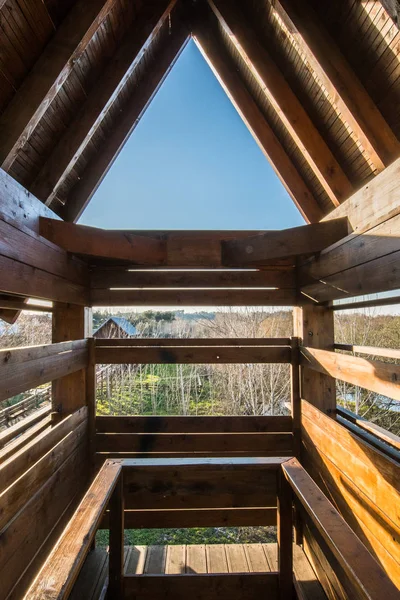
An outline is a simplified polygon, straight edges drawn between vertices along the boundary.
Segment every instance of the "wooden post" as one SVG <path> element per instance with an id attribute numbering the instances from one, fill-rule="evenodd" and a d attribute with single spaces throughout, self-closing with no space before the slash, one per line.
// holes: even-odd
<path id="1" fill-rule="evenodd" d="M 282 471 L 278 471 L 277 525 L 278 553 L 279 587 L 279 600 L 291 600 L 293 597 L 293 521 L 292 498 L 292 490 Z"/>
<path id="2" fill-rule="evenodd" d="M 123 598 L 123 578 L 124 548 L 124 508 L 123 485 L 123 471 L 121 473 L 110 501 L 110 512 L 109 529 L 110 533 L 109 548 L 109 575 L 108 600 L 118 600 Z"/>
<path id="3" fill-rule="evenodd" d="M 327 350 L 333 350 L 334 346 L 334 322 L 333 313 L 330 309 L 323 306 L 309 305 L 308 304 L 301 307 L 294 307 L 294 335 L 300 338 L 300 344 L 312 348 L 317 348 Z M 300 384 L 302 397 L 327 414 L 333 414 L 336 407 L 336 394 L 335 379 L 327 375 L 314 371 L 303 366 L 301 370 Z"/>
<path id="4" fill-rule="evenodd" d="M 295 457 L 300 461 L 301 447 L 301 402 L 300 385 L 299 344 L 299 337 L 291 337 L 291 344 L 292 353 L 291 364 L 291 407 L 292 417 L 293 439 L 293 449 Z M 303 530 L 301 516 L 299 511 L 295 506 L 294 513 L 295 535 L 295 542 L 297 545 L 301 545 L 303 541 Z"/>
<path id="5" fill-rule="evenodd" d="M 52 342 L 55 343 L 72 340 L 82 339 L 91 334 L 91 310 L 81 306 L 71 304 L 59 303 L 54 303 L 52 327 Z M 52 388 L 53 400 L 52 399 L 53 409 L 61 414 L 67 414 L 73 412 L 86 404 L 86 374 L 85 369 L 61 378 L 53 382 Z"/>
<path id="6" fill-rule="evenodd" d="M 95 429 L 96 407 L 96 374 L 95 351 L 95 340 L 92 336 L 89 341 L 89 353 L 88 366 L 86 372 L 86 399 L 88 407 L 89 431 L 89 449 L 92 466 L 94 466 L 95 452 Z"/>

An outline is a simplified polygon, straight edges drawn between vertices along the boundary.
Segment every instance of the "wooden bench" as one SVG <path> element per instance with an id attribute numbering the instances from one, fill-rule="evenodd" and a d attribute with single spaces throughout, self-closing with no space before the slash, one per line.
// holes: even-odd
<path id="1" fill-rule="evenodd" d="M 106 461 L 26 596 L 27 600 L 60 600 L 68 597 L 79 574 L 83 562 L 92 544 L 103 514 L 109 505 L 109 519 L 110 537 L 108 598 L 114 600 L 144 597 L 161 600 L 168 597 L 181 598 L 191 595 L 194 599 L 206 596 L 210 599 L 237 598 L 255 599 L 263 594 L 272 600 L 291 600 L 293 596 L 293 555 L 292 532 L 293 499 L 297 502 L 316 528 L 324 544 L 327 555 L 351 599 L 374 600 L 391 600 L 399 597 L 396 589 L 379 565 L 296 459 L 276 458 L 217 458 L 189 459 L 131 459 Z M 162 507 L 163 498 L 171 508 L 179 508 L 183 502 L 189 502 L 210 505 L 215 487 L 207 488 L 207 482 L 217 477 L 220 494 L 225 488 L 226 502 L 234 500 L 239 506 L 244 499 L 242 490 L 253 483 L 252 494 L 263 507 L 276 501 L 278 513 L 278 553 L 277 570 L 273 572 L 236 574 L 206 574 L 169 575 L 155 576 L 131 575 L 124 573 L 124 501 L 144 504 L 148 493 L 150 503 L 157 500 Z"/>

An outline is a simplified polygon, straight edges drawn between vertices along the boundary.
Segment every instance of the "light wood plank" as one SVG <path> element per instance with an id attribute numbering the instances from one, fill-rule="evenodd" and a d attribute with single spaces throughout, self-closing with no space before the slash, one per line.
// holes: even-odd
<path id="1" fill-rule="evenodd" d="M 166 555 L 167 550 L 166 546 L 157 545 L 157 546 L 148 546 L 144 574 L 161 574 L 165 573 L 165 569 Z"/>
<path id="2" fill-rule="evenodd" d="M 248 563 L 246 555 L 244 551 L 244 545 L 240 544 L 228 544 L 225 546 L 228 569 L 230 573 L 245 573 L 250 572 Z"/>
<path id="3" fill-rule="evenodd" d="M 244 548 L 250 572 L 268 572 L 271 570 L 265 554 L 261 543 L 245 543 Z"/>
<path id="4" fill-rule="evenodd" d="M 201 544 L 197 545 L 186 545 L 186 567 L 185 572 L 188 574 L 203 573 L 207 573 L 207 567 L 206 546 Z"/>
<path id="5" fill-rule="evenodd" d="M 209 574 L 214 573 L 228 573 L 228 564 L 226 554 L 226 548 L 224 544 L 211 544 L 213 545 L 206 544 L 207 567 L 207 571 Z"/>
<path id="6" fill-rule="evenodd" d="M 168 545 L 167 548 L 165 570 L 165 574 L 181 574 L 185 573 L 186 557 L 186 546 L 182 545 Z"/>

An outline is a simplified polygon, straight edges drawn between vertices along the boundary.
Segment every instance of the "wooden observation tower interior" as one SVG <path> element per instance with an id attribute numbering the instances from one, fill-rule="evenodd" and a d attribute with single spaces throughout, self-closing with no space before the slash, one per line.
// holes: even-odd
<path id="1" fill-rule="evenodd" d="M 336 407 L 335 378 L 400 401 L 400 349 L 360 347 L 335 343 L 334 312 L 339 309 L 400 302 L 392 293 L 400 288 L 400 9 L 399 1 L 335 0 L 0 0 L 0 318 L 15 323 L 30 299 L 51 301 L 53 344 L 0 350 L 0 401 L 52 381 L 52 404 L 0 432 L 0 600 L 53 600 L 62 598 L 165 599 L 393 600 L 400 597 L 400 438 Z M 195 41 L 308 224 L 285 231 L 105 231 L 75 224 L 179 55 L 191 37 Z M 287 363 L 291 371 L 291 410 L 288 416 L 232 417 L 96 417 L 96 364 Z M 93 339 L 91 329 L 91 306 L 293 306 L 294 334 L 292 338 L 210 339 Z M 277 525 L 277 546 L 217 548 L 124 548 L 124 528 L 249 526 Z M 98 528 L 110 530 L 109 552 L 93 546 Z M 390 291 L 393 295 L 366 301 L 356 297 Z"/>

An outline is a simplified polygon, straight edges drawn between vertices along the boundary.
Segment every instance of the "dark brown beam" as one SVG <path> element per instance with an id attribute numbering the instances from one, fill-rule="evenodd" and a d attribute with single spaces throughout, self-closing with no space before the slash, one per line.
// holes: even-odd
<path id="1" fill-rule="evenodd" d="M 272 231 L 239 240 L 226 241 L 222 243 L 222 262 L 226 265 L 258 264 L 273 259 L 284 258 L 292 256 L 316 253 L 331 245 L 345 237 L 350 233 L 349 223 L 346 217 L 329 221 L 302 226 L 280 231 Z"/>
<path id="2" fill-rule="evenodd" d="M 297 302 L 297 296 L 294 290 L 282 289 L 271 290 L 265 289 L 260 290 L 256 289 L 241 290 L 229 289 L 206 289 L 192 290 L 92 290 L 91 301 L 92 306 L 209 306 L 294 306 Z"/>
<path id="3" fill-rule="evenodd" d="M 0 309 L 2 309 L 0 312 L 0 318 L 6 321 L 2 315 L 3 312 L 18 313 L 23 310 L 35 311 L 44 312 L 52 312 L 53 309 L 52 306 L 47 306 L 31 304 L 27 304 L 27 299 L 10 299 L 13 297 L 10 296 L 5 299 L 2 297 L 0 297 Z"/>
<path id="4" fill-rule="evenodd" d="M 75 63 L 84 51 L 95 33 L 116 2 L 116 0 L 79 0 L 69 13 L 62 24 L 45 49 L 4 112 L 0 120 L 0 164 L 5 171 L 10 169 L 20 149 L 28 140 L 40 120 L 70 73 Z"/>
<path id="5" fill-rule="evenodd" d="M 340 111 L 343 119 L 347 121 L 364 148 L 366 154 L 378 171 L 382 170 L 400 155 L 400 143 L 364 87 L 318 18 L 309 3 L 298 0 L 277 0 L 273 5 L 273 10 L 283 21 L 299 48 L 303 52 L 314 71 L 325 87 L 332 100 Z"/>
<path id="6" fill-rule="evenodd" d="M 307 222 L 318 222 L 322 216 L 322 212 L 315 198 L 276 136 L 243 82 L 232 61 L 223 46 L 212 33 L 208 26 L 200 21 L 195 24 L 194 36 L 196 42 L 204 57 L 257 143 L 273 167 L 283 184 Z"/>
<path id="7" fill-rule="evenodd" d="M 64 206 L 59 209 L 60 214 L 66 221 L 76 221 L 80 216 L 111 166 L 113 162 L 122 148 L 175 63 L 180 53 L 189 39 L 188 31 L 180 23 L 176 16 L 172 20 L 172 28 L 166 42 L 156 53 L 154 60 L 132 95 L 127 102 L 119 120 L 114 126 L 111 135 L 107 138 L 107 142 L 94 156 L 81 176 L 78 184 L 72 189 Z"/>
<path id="8" fill-rule="evenodd" d="M 233 287 L 250 288 L 272 287 L 285 288 L 296 288 L 294 269 L 253 271 L 221 271 L 217 270 L 211 271 L 160 271 L 116 270 L 93 269 L 91 276 L 91 288 L 115 288 L 119 287 L 132 288 L 201 288 L 206 287 L 221 288 Z"/>
<path id="9" fill-rule="evenodd" d="M 259 84 L 261 93 L 264 93 L 296 144 L 302 152 L 316 177 L 334 205 L 337 206 L 352 193 L 353 187 L 324 140 L 297 97 L 288 84 L 284 76 L 267 50 L 257 39 L 252 28 L 238 8 L 238 4 L 230 0 L 207 0 L 224 30 L 230 38 L 236 49 Z"/>
<path id="10" fill-rule="evenodd" d="M 99 126 L 113 102 L 120 92 L 128 79 L 151 46 L 154 39 L 168 17 L 177 0 L 158 0 L 154 3 L 144 5 L 124 39 L 116 53 L 111 59 L 82 108 L 57 145 L 37 176 L 31 188 L 32 192 L 48 205 L 50 205 L 64 179 L 68 176 L 82 152 Z"/>
<path id="11" fill-rule="evenodd" d="M 270 346 L 250 347 L 203 347 L 181 348 L 177 347 L 171 348 L 133 347 L 97 347 L 95 358 L 97 364 L 231 364 L 264 363 L 290 363 L 291 357 L 291 351 L 289 347 Z"/>

